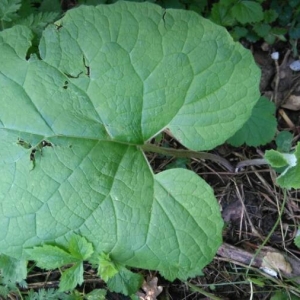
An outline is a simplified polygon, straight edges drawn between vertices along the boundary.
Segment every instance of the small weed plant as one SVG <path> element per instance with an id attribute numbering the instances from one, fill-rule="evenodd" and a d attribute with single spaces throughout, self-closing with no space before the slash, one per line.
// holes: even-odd
<path id="1" fill-rule="evenodd" d="M 0 186 L 0 267 L 2 271 L 2 296 L 16 289 L 15 281 L 26 287 L 27 261 L 35 261 L 38 267 L 49 270 L 60 267 L 62 274 L 58 291 L 29 292 L 28 299 L 60 298 L 66 300 L 66 292 L 83 282 L 83 260 L 98 267 L 98 273 L 112 291 L 121 292 L 132 297 L 142 284 L 142 278 L 125 267 L 129 267 L 157 270 L 168 280 L 185 279 L 201 274 L 201 270 L 211 261 L 222 241 L 223 221 L 212 188 L 192 171 L 176 168 L 154 174 L 145 156 L 146 151 L 164 152 L 148 142 L 166 129 L 183 145 L 191 151 L 210 150 L 232 138 L 244 125 L 254 123 L 250 117 L 256 106 L 265 106 L 265 99 L 260 100 L 258 87 L 260 74 L 250 52 L 234 41 L 225 29 L 191 11 L 168 9 L 149 3 L 118 2 L 112 5 L 82 6 L 70 10 L 60 20 L 43 28 L 59 16 L 61 12 L 45 12 L 49 1 L 43 1 L 35 10 L 18 1 L 7 0 L 1 2 L 0 17 L 3 30 L 0 34 L 0 127 L 1 163 Z M 299 187 L 299 162 L 300 151 L 299 144 L 293 153 L 285 154 L 271 150 L 265 157 L 273 167 L 286 167 L 277 182 L 286 188 Z M 86 299 L 105 299 L 104 291 L 96 290 Z M 260 119 L 274 121 L 270 116 L 272 108 Z M 37 51 L 32 48 L 33 42 L 41 35 Z M 260 144 L 273 137 L 274 132 L 268 137 L 252 143 Z M 238 136 L 231 143 L 243 143 Z"/>

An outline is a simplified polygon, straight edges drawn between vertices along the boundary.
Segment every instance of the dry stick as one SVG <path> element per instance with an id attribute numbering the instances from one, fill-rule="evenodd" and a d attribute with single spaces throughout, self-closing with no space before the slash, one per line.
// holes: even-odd
<path id="1" fill-rule="evenodd" d="M 277 253 L 279 252 L 275 249 L 268 247 L 262 251 L 263 252 L 256 256 L 249 268 L 249 263 L 253 258 L 254 254 L 250 252 L 229 244 L 224 243 L 219 247 L 217 254 L 221 257 L 215 257 L 215 259 L 232 263 L 257 272 L 263 275 L 279 285 L 280 286 L 285 284 L 276 277 L 273 277 L 268 274 L 264 272 L 259 268 L 261 268 L 264 256 L 269 252 L 273 252 Z M 293 268 L 292 273 L 289 274 L 282 271 L 285 277 L 290 278 L 286 282 L 290 281 L 295 282 L 299 284 L 300 282 L 300 266 L 299 259 L 294 258 L 290 256 L 286 256 L 285 258 Z M 295 292 L 299 293 L 299 288 L 295 288 Z M 289 286 L 291 290 L 293 286 Z"/>
<path id="2" fill-rule="evenodd" d="M 284 190 L 284 197 L 282 205 L 280 210 L 279 215 L 272 229 L 262 244 L 258 248 L 255 254 L 251 253 L 247 251 L 231 245 L 224 243 L 220 246 L 217 252 L 218 255 L 227 260 L 237 264 L 242 265 L 247 268 L 246 275 L 247 276 L 250 269 L 254 268 L 252 267 L 258 268 L 262 267 L 263 258 L 268 251 L 274 252 L 268 248 L 267 250 L 263 248 L 268 241 L 275 230 L 279 224 L 282 215 L 286 204 L 287 198 L 286 190 Z M 287 256 L 286 259 L 292 267 L 292 272 L 290 273 L 282 272 L 285 277 L 290 278 L 296 283 L 300 283 L 300 264 L 299 259 L 296 259 L 290 256 Z M 299 289 L 295 289 L 291 286 L 288 287 L 295 292 L 299 293 Z M 263 274 L 273 280 L 278 280 L 270 276 Z M 276 250 L 273 251 L 276 252 Z"/>
<path id="3" fill-rule="evenodd" d="M 203 152 L 198 152 L 190 150 L 174 149 L 161 147 L 151 144 L 145 144 L 141 146 L 138 146 L 144 151 L 154 152 L 157 153 L 176 157 L 187 158 L 209 159 L 220 164 L 224 166 L 228 171 L 233 172 L 235 168 L 231 165 L 229 161 L 222 157 L 214 154 Z"/>
<path id="4" fill-rule="evenodd" d="M 298 89 L 299 85 L 300 75 L 297 75 L 293 80 L 293 84 L 291 88 L 290 88 L 283 101 L 282 104 L 285 104 L 288 99 L 296 89 L 297 87 Z"/>
<path id="5" fill-rule="evenodd" d="M 228 255 L 229 253 L 228 257 L 217 257 L 217 260 L 222 261 L 233 263 L 240 266 L 244 268 L 249 268 L 248 263 L 246 263 L 240 262 L 242 261 L 246 261 L 247 257 L 249 262 L 250 258 L 251 260 L 252 254 L 246 251 L 230 245 L 228 244 L 224 244 L 220 247 L 224 246 L 225 250 L 228 246 L 233 248 L 227 249 Z M 258 264 L 257 267 L 250 267 L 251 270 L 256 272 L 260 274 L 262 276 L 267 278 L 279 287 L 286 289 L 287 289 L 292 292 L 296 295 L 299 295 L 299 290 L 298 288 L 291 285 L 287 285 L 283 282 L 280 280 L 276 278 L 271 276 L 257 268 L 258 267 L 260 266 Z M 240 256 L 244 258 L 242 260 L 241 258 L 239 262 L 237 259 L 234 259 L 236 253 L 240 253 L 241 251 L 245 252 L 245 259 L 241 254 Z M 260 261 L 262 262 L 262 260 L 260 257 Z M 290 261 L 291 265 L 293 264 Z M 299 270 L 298 273 L 296 274 L 299 274 Z M 256 260 L 258 259 L 257 257 Z"/>
<path id="6" fill-rule="evenodd" d="M 292 131 L 296 126 L 295 125 L 288 116 L 285 112 L 284 109 L 280 108 L 278 111 L 278 112 L 287 124 Z"/>
<path id="7" fill-rule="evenodd" d="M 275 81 L 274 96 L 274 100 L 276 107 L 279 107 L 278 100 L 278 91 L 280 76 L 280 69 L 277 58 L 275 61 L 276 73 Z"/>
<path id="8" fill-rule="evenodd" d="M 276 73 L 275 82 L 274 97 L 274 101 L 277 108 L 282 105 L 282 99 L 280 102 L 278 99 L 278 91 L 280 79 L 280 68 L 281 66 L 285 66 L 287 62 L 287 60 L 291 51 L 292 50 L 288 50 L 285 55 L 283 60 L 280 66 L 279 67 L 278 60 L 273 60 L 275 61 Z"/>

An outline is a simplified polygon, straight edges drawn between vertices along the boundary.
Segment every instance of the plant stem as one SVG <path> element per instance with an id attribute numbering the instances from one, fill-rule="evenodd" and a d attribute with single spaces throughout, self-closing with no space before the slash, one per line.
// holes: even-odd
<path id="1" fill-rule="evenodd" d="M 236 172 L 240 169 L 247 166 L 251 166 L 255 165 L 253 166 L 264 165 L 268 165 L 268 163 L 265 159 L 261 158 L 263 159 L 256 159 L 246 160 L 242 161 L 237 164 L 235 169 L 236 171 Z"/>
<path id="2" fill-rule="evenodd" d="M 263 158 L 259 159 L 255 159 L 245 160 L 238 163 L 235 167 L 227 160 L 221 156 L 205 152 L 199 152 L 190 150 L 176 149 L 161 147 L 151 144 L 145 144 L 139 147 L 144 151 L 153 152 L 161 154 L 166 155 L 183 158 L 191 158 L 206 159 L 211 160 L 220 164 L 224 166 L 228 171 L 233 172 L 238 172 L 239 169 L 249 166 L 268 165 L 268 162 Z"/>
<path id="3" fill-rule="evenodd" d="M 212 300 L 222 300 L 222 298 L 220 298 L 208 292 L 207 292 L 200 288 L 188 282 L 186 282 L 189 287 L 190 287 L 192 291 L 196 291 Z"/>
<path id="4" fill-rule="evenodd" d="M 151 144 L 145 144 L 139 147 L 144 151 L 153 152 L 165 155 L 174 156 L 174 157 L 189 158 L 208 159 L 218 163 L 224 166 L 228 171 L 233 172 L 234 172 L 234 168 L 230 163 L 229 161 L 218 155 L 213 154 L 204 152 L 199 152 L 190 150 L 176 149 L 167 148 L 161 147 Z"/>

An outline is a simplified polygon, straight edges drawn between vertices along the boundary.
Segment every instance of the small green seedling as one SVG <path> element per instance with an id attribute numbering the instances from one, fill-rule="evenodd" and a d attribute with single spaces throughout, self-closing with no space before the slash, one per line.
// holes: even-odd
<path id="1" fill-rule="evenodd" d="M 280 174 L 277 179 L 277 183 L 283 188 L 289 189 L 293 188 L 297 189 L 300 188 L 300 179 L 299 181 L 300 175 L 300 143 L 297 143 L 295 149 L 289 153 L 283 153 L 276 150 L 267 150 L 265 153 L 265 158 L 268 163 L 275 169 L 279 168 Z"/>

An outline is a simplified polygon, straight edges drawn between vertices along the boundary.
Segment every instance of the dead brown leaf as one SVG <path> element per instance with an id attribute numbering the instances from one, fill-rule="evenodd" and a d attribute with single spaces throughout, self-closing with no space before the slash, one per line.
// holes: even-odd
<path id="1" fill-rule="evenodd" d="M 145 292 L 139 292 L 136 294 L 139 298 L 141 300 L 154 300 L 158 299 L 156 297 L 161 293 L 163 289 L 161 286 L 157 286 L 158 278 L 156 277 L 150 278 L 152 277 L 148 277 L 146 282 L 145 280 L 142 286 L 142 290 Z"/>
<path id="2" fill-rule="evenodd" d="M 275 252 L 267 252 L 265 256 L 263 258 L 262 267 L 266 267 L 267 268 L 275 270 L 273 271 L 277 271 L 279 270 L 289 274 L 292 272 L 292 268 L 289 262 L 287 262 L 283 255 L 281 253 Z"/>
<path id="3" fill-rule="evenodd" d="M 291 110 L 296 111 L 300 110 L 300 96 L 293 95 L 292 94 L 282 106 L 284 108 L 290 109 Z"/>

